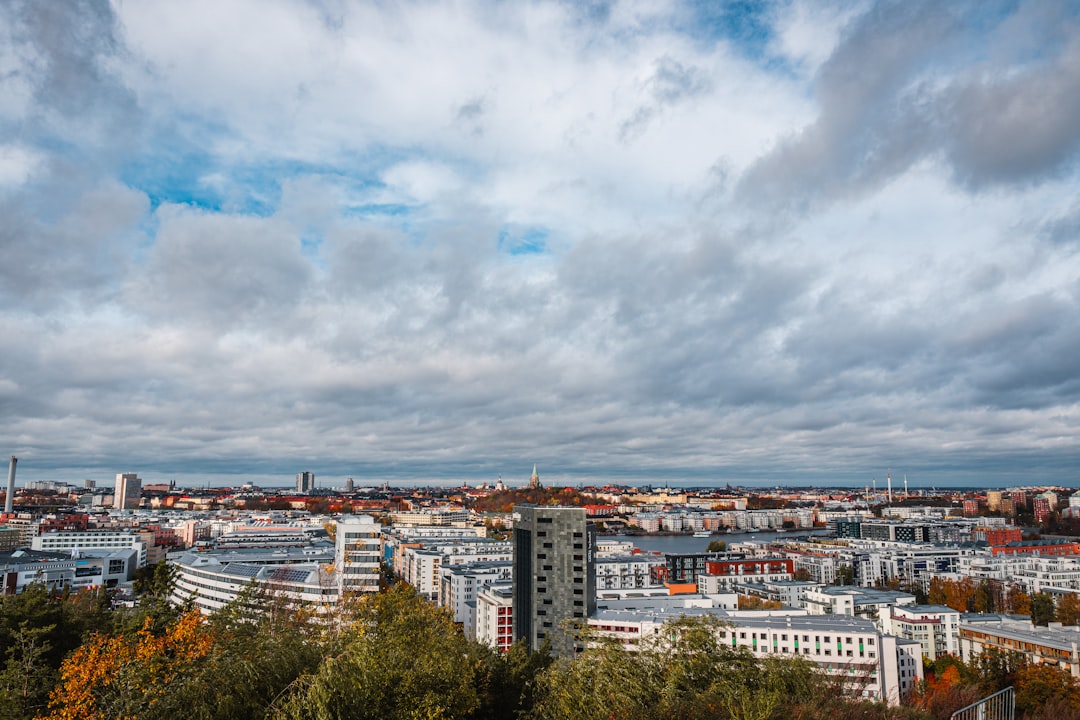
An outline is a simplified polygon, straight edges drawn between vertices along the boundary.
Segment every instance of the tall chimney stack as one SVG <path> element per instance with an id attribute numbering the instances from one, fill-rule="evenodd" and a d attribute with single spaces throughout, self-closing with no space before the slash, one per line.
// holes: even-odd
<path id="1" fill-rule="evenodd" d="M 15 481 L 16 467 L 18 460 L 16 456 L 11 456 L 10 461 L 7 483 L 6 496 L 4 510 L 5 513 L 9 514 L 13 512 L 13 502 L 15 491 Z"/>

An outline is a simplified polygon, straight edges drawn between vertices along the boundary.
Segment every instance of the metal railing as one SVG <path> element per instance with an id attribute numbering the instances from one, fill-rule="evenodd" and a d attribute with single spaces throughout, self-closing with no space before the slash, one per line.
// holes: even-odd
<path id="1" fill-rule="evenodd" d="M 951 716 L 951 720 L 1015 720 L 1015 695 L 1014 688 L 1010 686 L 1002 690 L 954 712 Z"/>

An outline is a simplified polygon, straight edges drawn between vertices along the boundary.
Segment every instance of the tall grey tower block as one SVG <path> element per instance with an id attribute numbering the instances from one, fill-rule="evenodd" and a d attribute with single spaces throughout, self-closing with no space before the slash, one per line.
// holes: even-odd
<path id="1" fill-rule="evenodd" d="M 588 616 L 595 611 L 595 532 L 592 524 L 587 522 L 584 508 L 522 505 L 514 507 L 513 616 L 515 640 L 524 639 L 531 650 L 538 650 L 546 639 L 550 641 L 552 652 L 559 656 L 572 656 L 575 650 L 574 625 L 584 625 Z"/>

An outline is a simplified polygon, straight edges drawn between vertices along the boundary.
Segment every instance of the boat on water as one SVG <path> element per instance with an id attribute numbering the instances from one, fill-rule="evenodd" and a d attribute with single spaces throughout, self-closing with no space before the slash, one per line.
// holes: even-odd
<path id="1" fill-rule="evenodd" d="M 706 538 L 712 535 L 711 531 L 696 531 L 693 533 L 693 537 L 698 538 Z"/>

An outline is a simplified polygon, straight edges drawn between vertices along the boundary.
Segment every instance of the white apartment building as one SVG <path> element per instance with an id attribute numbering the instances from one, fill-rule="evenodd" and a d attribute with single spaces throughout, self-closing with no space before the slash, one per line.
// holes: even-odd
<path id="1" fill-rule="evenodd" d="M 844 615 L 868 619 L 877 623 L 881 610 L 901 605 L 914 605 L 916 596 L 903 592 L 871 589 L 852 586 L 826 586 L 807 590 L 803 602 L 803 606 L 809 615 Z"/>
<path id="2" fill-rule="evenodd" d="M 653 579 L 655 569 L 666 567 L 666 560 L 664 555 L 628 555 L 617 557 L 598 557 L 596 561 L 596 590 L 640 589 L 661 585 Z"/>
<path id="3" fill-rule="evenodd" d="M 334 570 L 337 577 L 338 590 L 342 593 L 357 592 L 378 592 L 383 549 L 381 527 L 370 515 L 356 515 L 344 517 L 336 524 Z"/>
<path id="4" fill-rule="evenodd" d="M 960 613 L 946 606 L 928 605 L 896 605 L 879 609 L 879 625 L 884 633 L 917 642 L 921 647 L 922 656 L 932 661 L 943 655 L 959 656 L 959 629 Z"/>
<path id="5" fill-rule="evenodd" d="M 498 583 L 483 586 L 477 594 L 475 616 L 475 640 L 505 653 L 513 643 L 513 590 L 512 583 Z"/>
<path id="6" fill-rule="evenodd" d="M 599 636 L 615 639 L 632 651 L 657 636 L 665 623 L 678 618 L 713 616 L 724 623 L 718 630 L 724 642 L 730 642 L 731 646 L 745 648 L 757 657 L 780 656 L 799 656 L 813 662 L 830 675 L 841 680 L 851 694 L 869 699 L 882 699 L 892 705 L 900 704 L 923 677 L 919 643 L 881 634 L 875 624 L 865 619 L 844 616 L 768 615 L 753 613 L 726 613 L 718 609 L 689 607 L 648 610 L 625 610 L 599 609 L 589 620 L 589 628 Z"/>
<path id="7" fill-rule="evenodd" d="M 47 552 L 73 552 L 83 550 L 115 550 L 129 548 L 138 550 L 138 568 L 147 565 L 148 551 L 148 534 L 152 541 L 152 533 L 140 533 L 131 529 L 122 530 L 92 529 L 83 531 L 55 531 L 42 534 L 32 538 L 30 549 Z"/>
<path id="8" fill-rule="evenodd" d="M 295 604 L 309 607 L 320 615 L 331 614 L 336 607 L 340 597 L 338 581 L 325 567 L 333 560 L 332 550 L 303 549 L 218 552 L 186 552 L 170 560 L 176 571 L 174 589 L 170 600 L 179 606 L 189 600 L 204 614 L 210 614 L 224 607 L 250 587 Z"/>
<path id="9" fill-rule="evenodd" d="M 438 606 L 447 608 L 453 613 L 455 622 L 462 624 L 467 636 L 471 638 L 475 628 L 475 609 L 479 590 L 487 584 L 512 580 L 512 562 L 477 562 L 441 567 L 440 572 L 440 586 L 438 596 Z"/>

